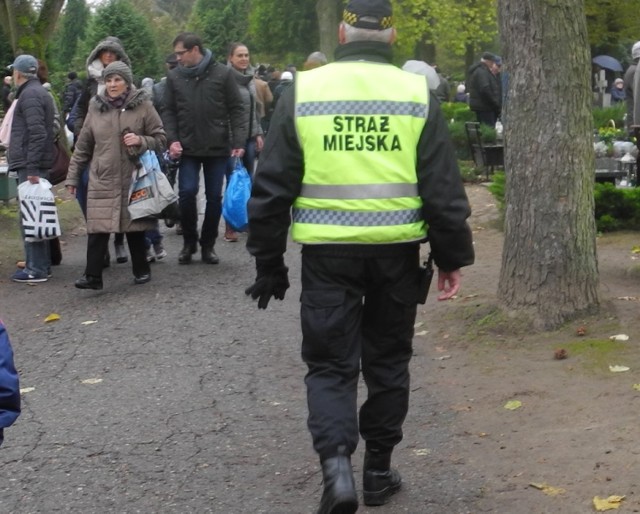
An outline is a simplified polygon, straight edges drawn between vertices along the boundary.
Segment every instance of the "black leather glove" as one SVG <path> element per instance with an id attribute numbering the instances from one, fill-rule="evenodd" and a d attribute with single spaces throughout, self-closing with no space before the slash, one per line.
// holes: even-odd
<path id="1" fill-rule="evenodd" d="M 257 276 L 254 284 L 245 290 L 245 294 L 250 295 L 254 300 L 258 298 L 258 309 L 266 309 L 270 299 L 272 296 L 279 300 L 283 300 L 285 296 L 286 291 L 290 286 L 288 278 L 288 267 L 284 266 L 284 261 L 281 256 L 280 258 L 271 260 L 256 260 L 256 264 Z"/>

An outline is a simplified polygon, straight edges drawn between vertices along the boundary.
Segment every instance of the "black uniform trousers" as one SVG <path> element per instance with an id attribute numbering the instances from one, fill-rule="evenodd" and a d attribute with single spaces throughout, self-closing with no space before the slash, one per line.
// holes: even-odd
<path id="1" fill-rule="evenodd" d="M 309 368 L 305 379 L 309 412 L 308 426 L 312 436 L 314 448 L 322 460 L 336 455 L 338 446 L 346 446 L 350 453 L 354 453 L 361 433 L 369 449 L 390 450 L 402 440 L 402 427 L 408 408 L 410 381 L 408 366 L 412 353 L 412 342 L 420 286 L 419 245 L 398 245 L 402 250 L 394 256 L 359 257 L 338 257 L 316 253 L 311 246 L 304 246 L 302 258 L 302 292 L 301 296 L 302 358 Z M 360 368 L 369 394 L 360 409 L 358 424 L 357 391 Z"/>
<path id="2" fill-rule="evenodd" d="M 87 255 L 87 263 L 84 275 L 96 277 L 102 277 L 102 272 L 104 264 L 104 256 L 108 249 L 110 233 L 92 233 L 88 234 Z M 133 272 L 134 276 L 138 277 L 142 275 L 150 273 L 150 266 L 146 259 L 145 238 L 145 231 L 126 232 L 127 241 L 131 257 Z"/>

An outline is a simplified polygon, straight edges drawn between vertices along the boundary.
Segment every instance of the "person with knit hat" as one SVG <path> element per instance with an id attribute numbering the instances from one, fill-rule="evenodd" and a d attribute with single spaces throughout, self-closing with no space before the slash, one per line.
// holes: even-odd
<path id="1" fill-rule="evenodd" d="M 130 184 L 140 155 L 148 150 L 159 151 L 165 147 L 166 139 L 161 120 L 152 103 L 147 90 L 134 88 L 131 68 L 123 61 L 114 61 L 107 65 L 101 74 L 103 87 L 91 100 L 87 117 L 75 147 L 65 185 L 71 194 L 76 194 L 82 171 L 89 164 L 89 175 L 87 201 L 87 263 L 83 276 L 74 283 L 78 289 L 102 289 L 103 257 L 107 249 L 110 233 L 117 232 L 126 234 L 130 253 L 135 284 L 145 284 L 151 277 L 145 249 L 145 230 L 154 229 L 153 221 L 131 219 L 128 210 Z"/>
<path id="2" fill-rule="evenodd" d="M 84 88 L 72 110 L 74 115 L 73 126 L 74 140 L 78 139 L 88 111 L 90 101 L 96 94 L 104 92 L 103 73 L 105 67 L 113 61 L 124 61 L 130 68 L 131 64 L 129 58 L 124 49 L 120 39 L 114 36 L 107 36 L 96 45 L 86 60 L 87 80 Z M 114 238 L 114 247 L 117 263 L 125 263 L 129 260 L 124 247 L 124 235 L 117 233 Z M 86 193 L 88 172 L 84 171 L 82 179 L 78 185 L 78 189 L 76 197 L 86 218 Z M 110 254 L 107 247 L 104 258 L 104 266 L 108 267 L 110 263 Z"/>
<path id="3" fill-rule="evenodd" d="M 266 309 L 272 297 L 282 301 L 289 286 L 288 269 L 284 260 L 290 223 L 292 240 L 302 244 L 301 317 L 302 335 L 301 354 L 307 368 L 306 378 L 309 430 L 322 467 L 323 487 L 318 514 L 353 513 L 359 507 L 351 459 L 361 436 L 366 446 L 361 480 L 365 505 L 384 505 L 402 486 L 401 474 L 390 465 L 394 447 L 403 439 L 403 424 L 408 411 L 410 388 L 409 367 L 417 305 L 426 301 L 431 265 L 420 267 L 420 245 L 428 240 L 438 271 L 439 300 L 451 299 L 461 288 L 461 267 L 474 263 L 471 229 L 466 222 L 470 210 L 445 118 L 423 75 L 402 71 L 392 64 L 392 44 L 396 37 L 390 0 L 350 0 L 344 10 L 334 62 L 312 70 L 297 73 L 294 82 L 279 99 L 256 172 L 249 204 L 248 250 L 256 259 L 256 280 L 245 292 L 257 301 L 258 309 Z M 358 385 L 361 372 L 367 388 L 366 398 L 358 410 Z"/>

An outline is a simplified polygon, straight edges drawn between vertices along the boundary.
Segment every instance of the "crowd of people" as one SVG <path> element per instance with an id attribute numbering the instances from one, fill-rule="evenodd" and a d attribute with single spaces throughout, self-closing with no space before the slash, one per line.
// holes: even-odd
<path id="1" fill-rule="evenodd" d="M 177 180 L 181 210 L 181 218 L 164 220 L 184 238 L 184 245 L 178 256 L 179 264 L 189 264 L 199 244 L 203 263 L 216 264 L 220 261 L 214 249 L 220 219 L 222 188 L 229 179 L 237 159 L 252 173 L 278 98 L 292 84 L 296 69 L 292 64 L 283 72 L 263 66 L 256 70 L 251 66 L 248 46 L 239 42 L 231 43 L 225 63 L 217 61 L 196 34 L 184 33 L 177 36 L 173 44 L 174 52 L 165 59 L 167 75 L 156 83 L 150 78 L 144 78 L 138 88 L 133 82 L 133 67 L 120 39 L 110 36 L 99 42 L 86 58 L 86 82 L 80 81 L 76 72 L 68 72 L 66 85 L 58 100 L 52 96 L 43 63 L 28 55 L 19 56 L 11 67 L 12 76 L 5 79 L 3 93 L 5 113 L 15 103 L 11 118 L 16 135 L 12 151 L 8 152 L 10 169 L 19 181 L 39 182 L 39 178 L 47 178 L 51 162 L 50 142 L 65 136 L 63 122 L 73 135 L 74 150 L 67 179 L 67 189 L 76 197 L 87 223 L 88 234 L 87 263 L 84 274 L 75 284 L 80 289 L 102 289 L 102 269 L 111 265 L 108 234 L 113 234 L 115 261 L 121 263 L 132 262 L 135 285 L 148 282 L 152 276 L 148 263 L 167 257 L 157 219 L 131 222 L 127 213 L 127 196 L 131 179 L 131 169 L 139 155 L 150 149 L 156 151 L 173 186 Z M 25 242 L 25 254 L 12 278 L 16 282 L 28 283 L 45 282 L 52 276 L 51 266 L 60 263 L 59 245 L 55 242 Z M 155 111 L 162 134 L 140 133 L 129 113 L 139 114 L 142 109 L 146 117 Z M 201 231 L 197 232 L 198 212 L 196 203 L 202 168 L 206 205 Z M 43 88 L 48 90 L 51 102 L 38 100 L 38 110 L 28 109 L 32 90 L 40 95 Z M 313 52 L 305 63 L 305 70 L 327 63 L 322 52 Z M 28 156 L 40 156 L 40 162 L 27 164 L 21 160 L 17 141 L 22 143 Z M 238 242 L 238 234 L 228 225 L 223 236 L 225 241 Z M 108 119 L 111 131 L 96 127 L 100 118 Z M 121 154 L 129 158 L 116 163 L 115 156 Z M 171 143 L 166 146 L 165 129 Z M 145 139 L 153 135 L 155 144 Z M 126 236 L 129 248 L 128 254 L 124 242 Z M 41 133 L 32 126 L 42 127 Z M 53 109 L 53 121 L 48 120 Z M 37 62 L 35 74 L 32 63 Z"/>

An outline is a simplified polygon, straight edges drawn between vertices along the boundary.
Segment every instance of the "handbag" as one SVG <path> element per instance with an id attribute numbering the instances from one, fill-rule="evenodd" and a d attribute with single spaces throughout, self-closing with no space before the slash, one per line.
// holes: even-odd
<path id="1" fill-rule="evenodd" d="M 53 144 L 54 161 L 49 176 L 49 181 L 52 185 L 56 185 L 66 180 L 67 175 L 70 162 L 70 155 L 59 137 Z"/>
<path id="2" fill-rule="evenodd" d="M 17 98 L 11 104 L 4 117 L 0 126 L 0 143 L 4 146 L 8 148 L 10 143 L 11 127 L 15 109 L 17 104 Z"/>
<path id="3" fill-rule="evenodd" d="M 56 207 L 54 196 L 51 190 L 52 186 L 48 180 L 41 178 L 38 183 L 33 184 L 28 181 L 22 182 L 18 187 L 18 194 L 24 238 L 26 242 L 32 242 L 53 239 L 61 236 L 61 230 Z"/>
<path id="4" fill-rule="evenodd" d="M 174 191 L 166 176 L 161 169 L 156 153 L 152 150 L 148 150 L 141 155 L 133 173 L 129 194 L 128 211 L 133 220 L 145 218 L 158 219 L 179 217 L 176 211 L 178 203 L 178 196 Z"/>
<path id="5" fill-rule="evenodd" d="M 247 204 L 251 195 L 251 179 L 246 169 L 242 164 L 241 160 L 237 158 L 236 163 L 224 195 L 222 213 L 225 220 L 234 230 L 241 232 L 246 230 L 248 226 L 248 215 Z"/>

